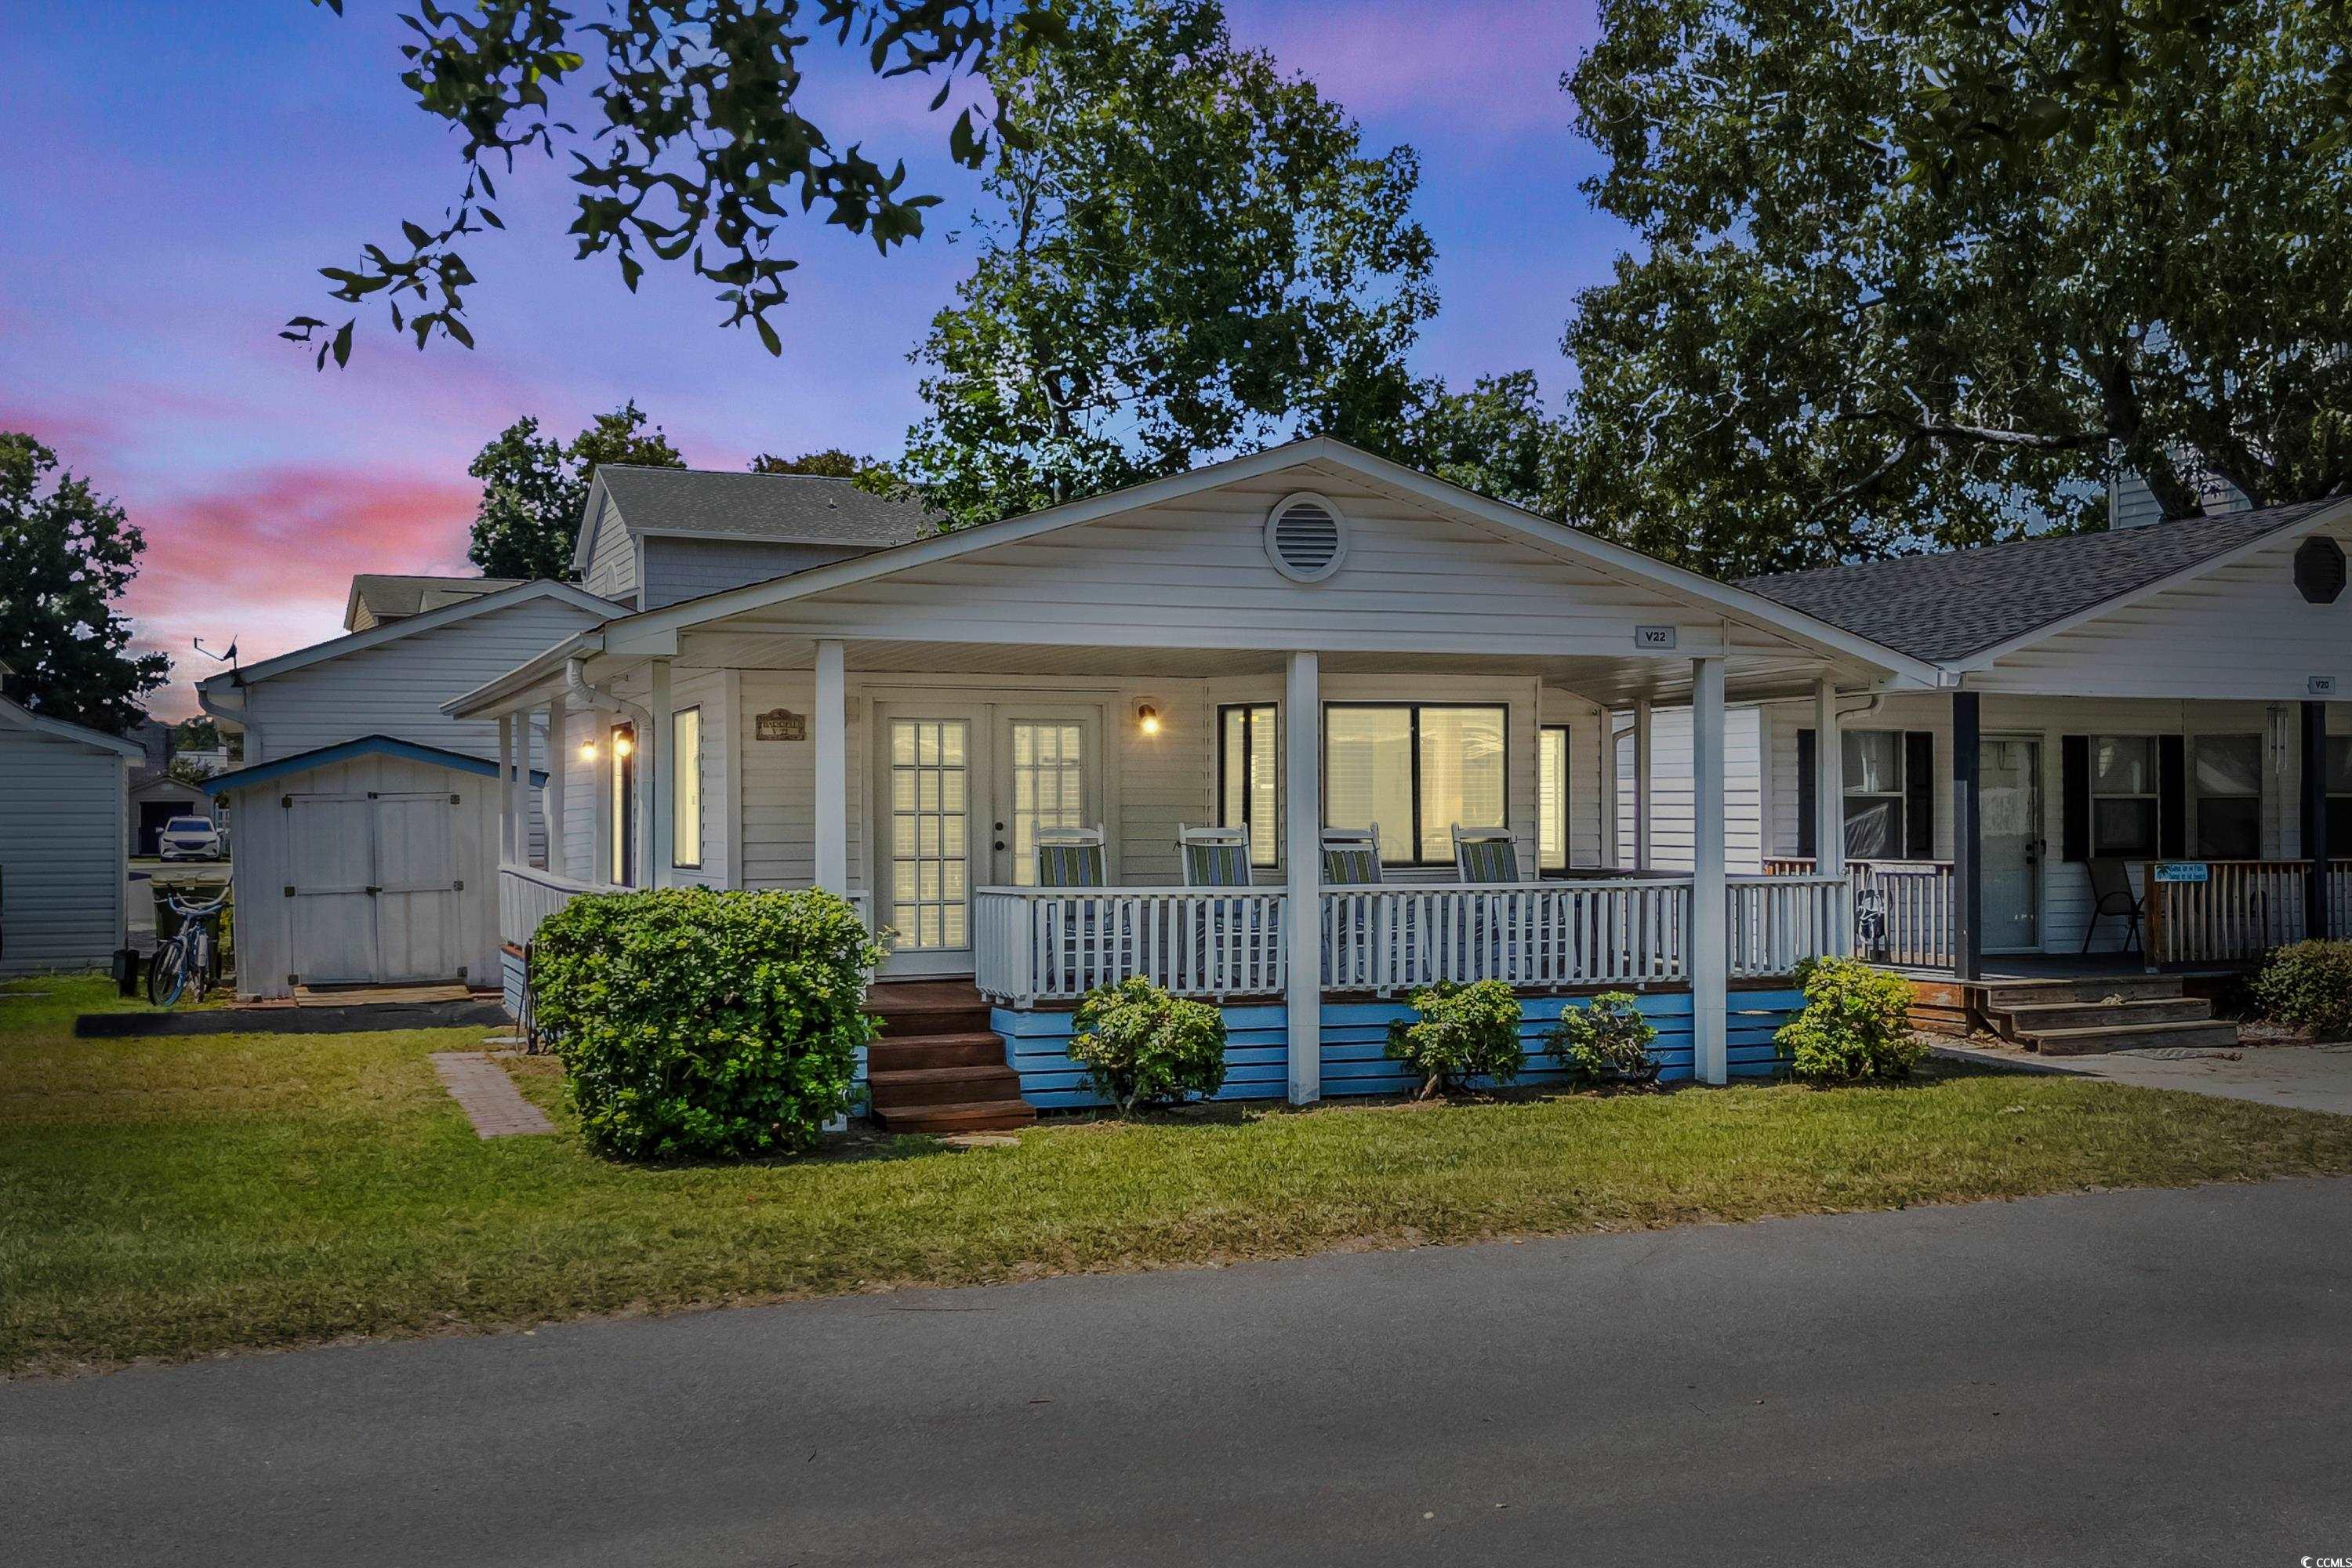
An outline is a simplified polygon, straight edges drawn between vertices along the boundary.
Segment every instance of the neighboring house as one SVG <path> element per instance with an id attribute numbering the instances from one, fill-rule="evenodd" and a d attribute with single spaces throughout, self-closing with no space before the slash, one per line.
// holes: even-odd
<path id="1" fill-rule="evenodd" d="M 200 754 L 177 751 L 173 726 L 148 717 L 131 729 L 128 737 L 140 746 L 142 753 L 131 771 L 128 789 L 126 830 L 133 856 L 150 858 L 158 853 L 159 837 L 165 823 L 175 817 L 200 816 L 219 823 L 222 811 L 202 787 L 173 776 L 173 764 Z"/>
<path id="2" fill-rule="evenodd" d="M 933 977 L 977 988 L 1008 1054 L 920 1086 L 877 1064 L 875 1101 L 890 1125 L 971 1125 L 1086 1097 L 1066 1049 L 1072 1000 L 1087 986 L 1131 972 L 1226 1006 L 1234 1095 L 1382 1093 L 1403 1081 L 1381 1038 L 1415 983 L 1494 974 L 1525 989 L 1532 1040 L 1572 994 L 1617 984 L 1643 988 L 1677 1075 L 1768 1071 L 1794 963 L 1847 940 L 1843 879 L 1725 875 L 1724 789 L 1697 791 L 1688 871 L 1626 872 L 1606 842 L 1615 791 L 1608 714 L 1639 701 L 1684 711 L 1693 751 L 1721 778 L 1728 700 L 1752 705 L 1826 681 L 1843 693 L 1937 682 L 1934 666 L 1745 590 L 1722 584 L 1324 438 L 988 525 L 868 550 L 699 598 L 652 605 L 582 634 L 446 704 L 452 718 L 560 728 L 567 763 L 543 786 L 553 853 L 512 852 L 499 876 L 512 964 L 541 916 L 583 889 L 610 886 L 824 887 L 852 896 L 897 935 L 883 978 Z M 1182 826 L 1247 826 L 1257 863 L 1251 889 L 1186 889 Z M 1040 835 L 1100 826 L 1102 889 L 1036 889 Z M 1380 828 L 1381 885 L 1324 889 L 1317 826 Z M 1505 833 L 1515 879 L 1466 888 L 1455 868 L 1454 827 Z M 675 519 L 627 491 L 652 471 L 604 470 L 648 558 Z M 583 559 L 598 557 L 612 497 L 590 504 Z M 519 845 L 530 793 L 516 780 L 504 839 Z"/>
<path id="3" fill-rule="evenodd" d="M 590 592 L 635 609 L 652 609 L 902 543 L 937 531 L 937 521 L 918 504 L 879 498 L 836 478 L 600 465 L 592 481 L 574 557 L 573 572 Z"/>
<path id="4" fill-rule="evenodd" d="M 449 694 L 467 689 L 615 614 L 618 608 L 571 584 L 541 580 L 474 592 L 478 579 L 362 578 L 354 588 L 349 618 L 365 624 L 340 637 L 211 678 L 198 685 L 199 702 L 226 729 L 243 732 L 243 768 L 210 784 L 227 798 L 262 765 L 319 757 L 347 742 L 374 738 L 422 746 L 496 770 L 501 728 L 493 721 L 452 720 L 440 710 Z M 355 868 L 354 855 L 373 857 L 352 887 L 392 887 L 443 875 L 432 866 L 411 867 L 396 836 L 295 853 L 288 863 L 338 877 Z M 373 948 L 373 976 L 383 980 L 456 977 L 418 972 L 420 958 L 441 951 L 435 943 L 409 943 L 388 915 Z M 251 816 L 238 815 L 235 840 L 242 886 L 254 890 L 237 902 L 237 941 L 241 949 L 263 903 L 244 852 L 264 828 Z M 284 994 L 301 967 L 267 968 L 240 964 L 239 987 L 247 994 Z M 481 907 L 468 917 L 486 923 L 492 892 L 478 876 L 464 889 Z M 544 767 L 546 741 L 536 734 L 523 737 L 522 766 Z M 320 792 L 304 787 L 279 791 L 279 810 L 292 813 L 295 797 Z M 333 825 L 335 815 L 304 810 L 304 822 Z M 534 816 L 525 830 L 535 840 L 540 828 Z M 353 964 L 338 958 L 339 975 Z"/>
<path id="5" fill-rule="evenodd" d="M 354 575 L 348 596 L 343 625 L 347 632 L 363 632 L 388 622 L 402 619 L 523 585 L 524 579 L 362 574 Z"/>
<path id="6" fill-rule="evenodd" d="M 124 801 L 130 770 L 146 753 L 136 742 L 39 716 L 13 701 L 0 697 L 0 974 L 105 965 L 126 942 L 127 834 Z"/>

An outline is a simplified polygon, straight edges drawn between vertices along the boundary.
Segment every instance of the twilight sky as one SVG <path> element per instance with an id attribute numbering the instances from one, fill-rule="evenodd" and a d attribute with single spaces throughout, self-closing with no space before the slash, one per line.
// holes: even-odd
<path id="1" fill-rule="evenodd" d="M 246 663 L 338 634 L 348 578 L 356 571 L 467 571 L 464 547 L 478 489 L 464 468 L 482 442 L 526 412 L 566 437 L 593 415 L 635 396 L 694 465 L 740 468 L 752 454 L 835 446 L 893 455 L 919 409 L 907 353 L 969 263 L 950 237 L 978 198 L 974 183 L 940 156 L 947 121 L 925 114 L 930 85 L 875 83 L 830 50 L 810 49 L 814 119 L 946 198 L 926 238 L 880 259 L 867 242 L 811 222 L 786 226 L 786 252 L 801 258 L 778 360 L 730 330 L 703 285 L 656 265 L 632 297 L 607 260 L 571 260 L 567 180 L 542 159 L 499 181 L 509 231 L 469 245 L 477 349 L 415 349 L 367 315 L 349 369 L 322 374 L 274 331 L 298 312 L 341 320 L 313 269 L 350 261 L 362 238 L 395 239 L 400 218 L 435 219 L 460 184 L 450 135 L 406 101 L 396 81 L 399 0 L 348 0 L 343 19 L 297 0 L 124 0 L 100 7 L 34 0 L 11 11 L 0 113 L 14 143 L 0 186 L 0 428 L 29 430 L 128 508 L 151 545 L 130 604 L 143 643 L 174 656 L 175 683 L 152 706 L 170 718 L 194 711 L 187 682 L 213 669 L 189 645 L 238 640 Z M 1557 81 L 1593 37 L 1587 0 L 1229 0 L 1236 37 L 1307 74 L 1358 116 L 1374 150 L 1409 142 L 1424 161 L 1418 214 L 1438 242 L 1443 313 L 1424 335 L 1415 368 L 1457 381 L 1528 365 L 1556 395 L 1569 377 L 1557 343 L 1575 290 L 1605 276 L 1626 236 L 1575 189 L 1598 158 L 1568 130 L 1573 110 Z"/>

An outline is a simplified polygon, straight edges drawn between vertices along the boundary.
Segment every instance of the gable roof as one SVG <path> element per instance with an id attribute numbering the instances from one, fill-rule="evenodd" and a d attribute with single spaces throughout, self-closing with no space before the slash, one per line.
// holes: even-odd
<path id="1" fill-rule="evenodd" d="M 548 579 L 533 579 L 489 594 L 463 597 L 440 607 L 386 622 L 198 681 L 198 691 L 236 688 L 484 614 L 542 597 L 558 597 L 602 619 L 628 613 L 626 607 L 599 597 L 576 585 Z"/>
<path id="2" fill-rule="evenodd" d="M 1468 489 L 1328 437 L 1314 437 L 1015 517 L 919 538 L 887 548 L 621 618 L 604 629 L 599 644 L 606 652 L 646 653 L 686 626 L 820 593 L 1208 490 L 1233 482 L 1310 463 L 1327 463 L 1538 549 L 1779 635 L 1812 643 L 1924 684 L 1936 685 L 1940 672 L 1915 656 L 1822 618 Z M 446 706 L 445 712 L 478 703 L 504 681 Z M 511 680 L 568 650 L 552 650 L 508 679 Z"/>
<path id="3" fill-rule="evenodd" d="M 261 763 L 209 778 L 199 787 L 215 797 L 274 780 L 366 755 L 385 755 L 431 763 L 481 776 L 497 778 L 499 768 L 496 761 L 376 733 Z M 544 770 L 531 769 L 530 773 L 532 788 L 543 786 L 548 777 Z"/>
<path id="4" fill-rule="evenodd" d="M 1945 664 L 1997 648 L 2315 521 L 2320 512 L 2347 504 L 2339 498 L 2095 533 L 2032 538 L 1973 549 L 1747 578 L 1738 586 L 1920 658 Z"/>
<path id="5" fill-rule="evenodd" d="M 938 531 L 938 520 L 918 502 L 879 497 L 859 489 L 849 479 L 602 464 L 596 468 L 575 550 L 574 568 L 585 574 L 593 546 L 599 496 L 610 498 L 625 526 L 639 535 L 728 539 L 776 543 L 827 544 L 872 549 L 899 544 Z"/>
<path id="6" fill-rule="evenodd" d="M 0 697 L 0 725 L 25 729 L 132 759 L 144 760 L 146 750 L 135 742 L 63 721 L 46 718 L 5 697 Z"/>
<path id="7" fill-rule="evenodd" d="M 363 631 L 373 626 L 520 585 L 525 579 L 371 574 L 358 574 L 352 581 L 343 624 L 347 631 Z"/>

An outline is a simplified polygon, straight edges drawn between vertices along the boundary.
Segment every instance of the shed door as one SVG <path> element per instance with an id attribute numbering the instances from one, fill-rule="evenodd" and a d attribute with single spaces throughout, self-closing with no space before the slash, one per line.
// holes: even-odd
<path id="1" fill-rule="evenodd" d="M 377 980 L 387 982 L 452 978 L 465 961 L 457 951 L 462 925 L 453 837 L 455 808 L 450 793 L 380 794 L 373 802 L 375 858 Z"/>
<path id="2" fill-rule="evenodd" d="M 296 795 L 287 797 L 287 851 L 292 869 L 289 903 L 292 969 L 303 984 L 363 982 L 375 979 L 376 928 L 373 889 L 373 803 L 363 795 Z"/>

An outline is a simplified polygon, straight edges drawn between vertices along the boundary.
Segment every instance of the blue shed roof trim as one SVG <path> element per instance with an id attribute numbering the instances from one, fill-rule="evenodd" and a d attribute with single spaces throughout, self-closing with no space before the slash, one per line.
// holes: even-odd
<path id="1" fill-rule="evenodd" d="M 490 778 L 498 777 L 499 764 L 491 760 L 375 733 L 217 775 L 205 782 L 205 789 L 214 796 L 365 755 L 386 755 L 438 765 Z M 543 786 L 548 777 L 544 770 L 530 770 L 532 787 Z"/>

